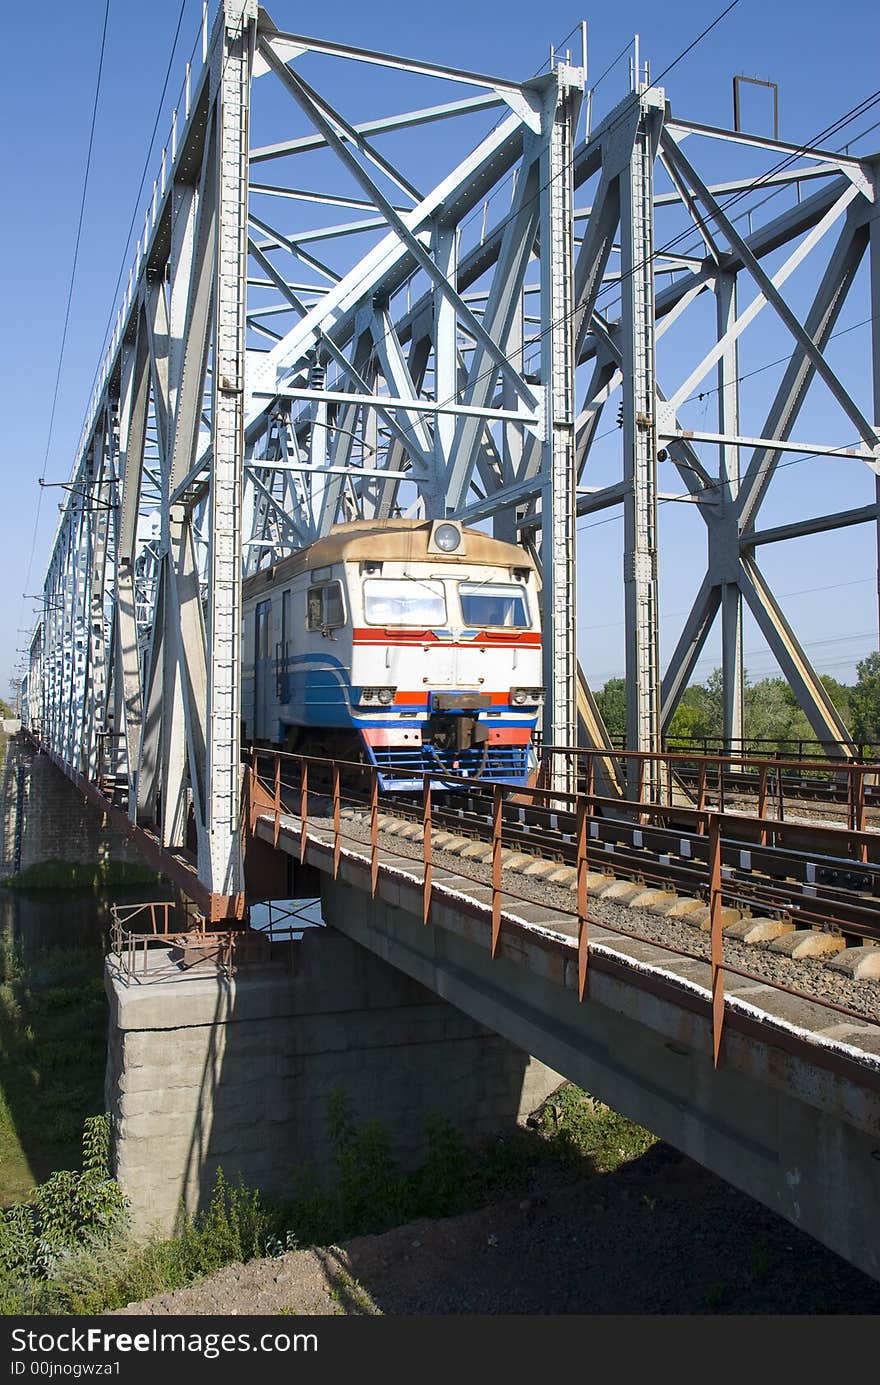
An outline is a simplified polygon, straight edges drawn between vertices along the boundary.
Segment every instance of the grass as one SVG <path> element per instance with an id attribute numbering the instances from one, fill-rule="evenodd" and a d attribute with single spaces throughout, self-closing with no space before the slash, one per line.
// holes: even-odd
<path id="1" fill-rule="evenodd" d="M 107 1004 L 102 982 L 100 945 L 58 948 L 30 955 L 5 932 L 0 934 L 0 1207 L 20 1200 L 54 1169 L 70 1167 L 78 1160 L 83 1120 L 103 1109 L 103 1080 L 106 1054 Z"/>
<path id="2" fill-rule="evenodd" d="M 387 1132 L 376 1122 L 356 1127 L 340 1093 L 330 1100 L 336 1176 L 329 1188 L 308 1169 L 292 1170 L 288 1198 L 268 1206 L 256 1190 L 228 1186 L 220 1174 L 207 1208 L 193 1219 L 182 1216 L 176 1236 L 136 1244 L 120 1224 L 90 1233 L 75 1195 L 79 1174 L 52 1172 L 76 1168 L 83 1124 L 102 1110 L 107 1024 L 100 939 L 76 946 L 21 946 L 9 925 L 0 931 L 0 1209 L 0 1229 L 6 1228 L 6 1247 L 48 1207 L 63 1218 L 67 1199 L 79 1231 L 45 1273 L 23 1274 L 24 1253 L 0 1255 L 0 1312 L 99 1313 L 187 1285 L 230 1262 L 310 1246 L 330 1246 L 360 1234 L 379 1233 L 412 1220 L 454 1215 L 530 1192 L 538 1179 L 562 1182 L 608 1172 L 645 1152 L 654 1137 L 569 1085 L 558 1090 L 531 1119 L 530 1125 L 472 1149 L 442 1118 L 431 1121 L 426 1132 L 427 1159 L 414 1173 L 397 1168 Z M 337 1285 L 341 1311 L 375 1312 L 358 1294 L 359 1285 L 341 1281 Z"/>
<path id="3" fill-rule="evenodd" d="M 307 1169 L 294 1176 L 289 1200 L 268 1205 L 255 1190 L 228 1184 L 220 1171 L 207 1208 L 193 1218 L 182 1214 L 176 1236 L 137 1244 L 124 1233 L 78 1236 L 43 1276 L 0 1275 L 0 1313 L 97 1314 L 188 1285 L 229 1263 L 311 1246 L 330 1247 L 355 1235 L 380 1232 L 420 1217 L 442 1217 L 468 1211 L 531 1190 L 536 1176 L 555 1170 L 561 1180 L 604 1173 L 645 1152 L 655 1138 L 570 1085 L 556 1093 L 534 1118 L 533 1126 L 472 1150 L 446 1121 L 433 1120 L 428 1131 L 428 1159 L 415 1173 L 398 1170 L 391 1156 L 387 1134 L 376 1122 L 356 1128 L 340 1095 L 331 1098 L 336 1177 L 332 1188 L 322 1188 Z M 368 1314 L 378 1311 L 357 1282 L 337 1265 L 334 1269 L 334 1299 L 343 1313 Z"/>

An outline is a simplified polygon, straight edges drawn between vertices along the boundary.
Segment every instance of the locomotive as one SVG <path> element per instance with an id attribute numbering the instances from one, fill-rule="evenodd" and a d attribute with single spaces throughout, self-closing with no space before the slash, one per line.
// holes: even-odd
<path id="1" fill-rule="evenodd" d="M 243 598 L 242 719 L 245 740 L 307 755 L 359 761 L 376 767 L 383 791 L 420 789 L 424 773 L 441 784 L 443 772 L 523 785 L 534 763 L 533 734 L 543 700 L 538 572 L 524 550 L 452 521 L 392 520 L 334 524 L 327 536 L 245 580 Z"/>

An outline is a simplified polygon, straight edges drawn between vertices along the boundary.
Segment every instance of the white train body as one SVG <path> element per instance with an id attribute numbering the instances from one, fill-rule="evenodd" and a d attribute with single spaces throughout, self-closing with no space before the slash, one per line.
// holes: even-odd
<path id="1" fill-rule="evenodd" d="M 362 759 L 378 767 L 383 787 L 402 789 L 420 786 L 422 774 L 444 771 L 524 783 L 533 762 L 532 738 L 543 698 L 538 574 L 524 551 L 449 521 L 388 520 L 335 526 L 327 537 L 245 582 L 242 710 L 245 739 L 302 753 Z"/>

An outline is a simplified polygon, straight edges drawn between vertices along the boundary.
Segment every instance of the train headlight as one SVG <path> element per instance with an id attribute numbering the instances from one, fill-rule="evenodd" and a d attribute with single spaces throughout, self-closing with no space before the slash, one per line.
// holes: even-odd
<path id="1" fill-rule="evenodd" d="M 392 687 L 383 687 L 379 688 L 371 687 L 365 687 L 361 689 L 359 700 L 361 704 L 368 703 L 379 703 L 380 705 L 387 706 L 393 703 L 396 695 L 396 688 Z"/>
<path id="2" fill-rule="evenodd" d="M 448 523 L 441 523 L 434 529 L 433 541 L 437 548 L 446 553 L 456 552 L 461 543 L 461 532 L 456 525 Z"/>
<path id="3" fill-rule="evenodd" d="M 534 705 L 540 704 L 543 700 L 544 692 L 543 688 L 512 688 L 510 695 L 512 704 L 517 706 Z"/>

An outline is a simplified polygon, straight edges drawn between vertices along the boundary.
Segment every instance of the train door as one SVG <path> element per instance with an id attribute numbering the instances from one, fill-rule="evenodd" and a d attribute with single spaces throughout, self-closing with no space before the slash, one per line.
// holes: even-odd
<path id="1" fill-rule="evenodd" d="M 255 638 L 254 661 L 255 689 L 254 707 L 255 715 L 255 738 L 261 740 L 274 740 L 270 719 L 272 695 L 274 691 L 272 684 L 270 661 L 270 648 L 271 600 L 267 599 L 257 604 L 255 611 Z"/>
<path id="2" fill-rule="evenodd" d="M 290 702 L 289 679 L 290 642 L 292 633 L 291 614 L 291 588 L 282 592 L 281 605 L 281 639 L 276 645 L 276 693 L 278 702 L 283 706 Z"/>

